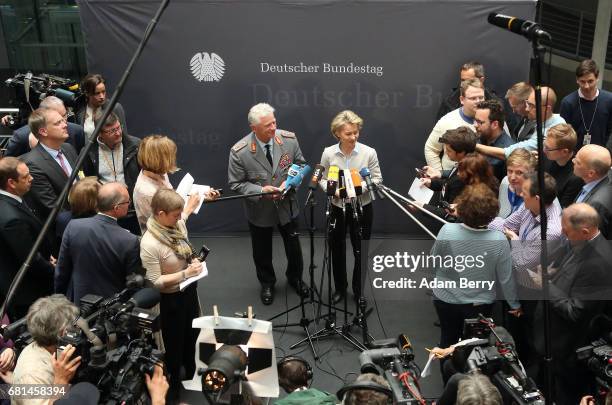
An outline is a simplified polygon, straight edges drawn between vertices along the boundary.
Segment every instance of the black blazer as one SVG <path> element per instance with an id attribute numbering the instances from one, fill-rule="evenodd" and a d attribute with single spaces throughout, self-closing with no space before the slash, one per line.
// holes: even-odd
<path id="1" fill-rule="evenodd" d="M 600 234 L 594 239 L 585 243 L 582 248 L 574 248 L 567 252 L 561 260 L 553 264 L 559 270 L 552 276 L 550 288 L 551 311 L 552 343 L 552 350 L 555 355 L 556 361 L 560 363 L 574 363 L 576 357 L 574 353 L 577 348 L 588 344 L 593 337 L 589 335 L 588 327 L 592 318 L 600 313 L 604 313 L 608 308 L 607 303 L 612 293 L 612 248 L 609 242 Z M 543 305 L 540 301 L 536 309 L 534 321 L 537 329 L 534 334 L 534 344 L 539 353 L 544 353 L 544 343 L 542 330 L 543 322 Z"/>
<path id="2" fill-rule="evenodd" d="M 40 220 L 44 222 L 49 214 L 67 181 L 68 177 L 64 172 L 61 167 L 49 153 L 39 144 L 28 153 L 20 157 L 20 158 L 28 167 L 33 178 L 32 186 L 30 192 L 25 196 L 25 200 Z M 64 143 L 61 148 L 65 157 L 74 171 L 77 158 L 77 154 L 72 145 Z M 68 205 L 66 201 L 63 208 L 68 209 Z"/>
<path id="3" fill-rule="evenodd" d="M 29 152 L 30 151 L 29 140 L 30 129 L 28 125 L 22 126 L 24 127 L 19 128 L 13 132 L 13 136 L 10 138 L 4 155 L 17 157 Z M 85 143 L 85 137 L 83 127 L 80 125 L 69 122 L 67 124 L 68 138 L 65 142 L 70 143 L 79 154 Z"/>
<path id="4" fill-rule="evenodd" d="M 607 176 L 591 190 L 581 202 L 587 203 L 596 209 L 600 217 L 600 229 L 604 237 L 608 239 L 612 237 L 612 186 L 609 181 Z"/>
<path id="5" fill-rule="evenodd" d="M 6 297 L 7 291 L 17 272 L 25 260 L 42 227 L 42 223 L 38 219 L 25 205 L 8 196 L 0 195 L 0 298 L 2 302 Z M 13 304 L 9 309 L 11 313 L 11 319 L 16 320 L 24 316 L 27 309 L 37 298 L 52 294 L 53 278 L 53 267 L 48 261 L 50 254 L 50 241 L 46 238 L 39 251 L 34 257 L 31 266 L 25 275 L 17 291 Z"/>
<path id="6" fill-rule="evenodd" d="M 459 196 L 465 187 L 465 183 L 459 178 L 457 168 L 451 171 L 443 171 L 442 177 L 438 179 L 432 179 L 430 189 L 434 191 L 439 192 L 439 196 L 434 196 L 432 200 L 433 204 L 425 204 L 424 208 L 434 213 L 440 217 L 445 218 L 447 217 L 446 211 L 435 204 L 438 201 L 444 201 L 450 204 Z"/>
<path id="7" fill-rule="evenodd" d="M 78 304 L 83 295 L 92 294 L 108 297 L 124 289 L 127 275 L 136 272 L 142 273 L 140 254 L 139 238 L 119 226 L 115 220 L 106 216 L 99 214 L 88 218 L 74 219 L 68 224 L 63 237 L 55 275 L 55 292 L 64 294 L 68 292 L 70 282 L 72 279 L 72 301 Z"/>

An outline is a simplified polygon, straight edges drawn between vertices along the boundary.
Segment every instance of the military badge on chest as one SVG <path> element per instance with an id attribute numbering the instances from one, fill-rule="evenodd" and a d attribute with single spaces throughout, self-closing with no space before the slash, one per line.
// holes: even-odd
<path id="1" fill-rule="evenodd" d="M 279 167 L 281 170 L 285 170 L 286 169 L 292 164 L 291 159 L 287 153 L 283 153 L 280 158 L 279 165 Z"/>

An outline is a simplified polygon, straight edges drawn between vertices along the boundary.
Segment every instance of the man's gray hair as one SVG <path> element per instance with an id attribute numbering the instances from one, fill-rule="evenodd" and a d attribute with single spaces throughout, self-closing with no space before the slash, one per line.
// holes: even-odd
<path id="1" fill-rule="evenodd" d="M 113 210 L 114 207 L 122 202 L 123 196 L 121 192 L 123 188 L 125 188 L 124 184 L 114 182 L 105 184 L 101 187 L 98 192 L 97 202 L 98 212 L 107 212 Z"/>
<path id="2" fill-rule="evenodd" d="M 249 124 L 255 125 L 259 123 L 262 117 L 274 113 L 275 109 L 270 105 L 266 103 L 260 103 L 253 106 L 250 110 L 248 114 L 248 120 Z"/>
<path id="3" fill-rule="evenodd" d="M 470 374 L 459 382 L 457 393 L 456 404 L 461 405 L 502 405 L 502 399 L 498 389 L 494 386 L 487 376 L 479 373 L 474 374 Z"/>
<path id="4" fill-rule="evenodd" d="M 79 315 L 79 309 L 63 295 L 59 294 L 55 294 L 47 297 L 40 298 L 33 303 L 30 307 L 27 314 L 27 327 L 34 341 L 39 345 L 45 347 L 56 345 L 58 338 L 62 332 L 76 320 Z"/>
<path id="5" fill-rule="evenodd" d="M 47 96 L 40 102 L 39 107 L 39 108 L 50 109 L 56 110 L 56 109 L 61 107 L 65 107 L 63 101 L 59 98 L 55 96 Z"/>

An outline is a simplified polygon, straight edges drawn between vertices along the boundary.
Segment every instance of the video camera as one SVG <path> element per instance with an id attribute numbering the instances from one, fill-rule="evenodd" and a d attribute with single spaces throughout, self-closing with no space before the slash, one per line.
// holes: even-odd
<path id="1" fill-rule="evenodd" d="M 595 376 L 595 380 L 599 388 L 608 393 L 612 388 L 612 348 L 610 336 L 605 339 L 599 339 L 591 343 L 591 345 L 580 348 L 576 350 L 576 354 L 579 361 L 582 361 Z"/>
<path id="2" fill-rule="evenodd" d="M 79 83 L 71 79 L 55 76 L 48 74 L 42 74 L 35 76 L 30 72 L 23 74 L 18 74 L 13 77 L 6 80 L 5 83 L 8 88 L 12 89 L 12 95 L 9 97 L 11 106 L 19 109 L 19 114 L 11 114 L 12 128 L 24 123 L 31 111 L 39 106 L 41 100 L 48 96 L 52 95 L 61 99 L 64 103 L 66 107 L 76 107 L 85 102 L 85 97 L 79 90 Z"/>
<path id="3" fill-rule="evenodd" d="M 460 372 L 467 373 L 478 370 L 489 377 L 492 382 L 499 390 L 505 403 L 509 403 L 521 405 L 540 405 L 545 403 L 543 396 L 532 379 L 527 376 L 521 365 L 515 350 L 513 338 L 504 328 L 495 326 L 493 319 L 481 315 L 475 319 L 468 319 L 464 320 L 463 340 L 468 342 L 456 345 L 452 361 L 455 368 Z"/>
<path id="4" fill-rule="evenodd" d="M 80 304 L 80 316 L 57 341 L 57 355 L 61 354 L 68 344 L 75 347 L 74 357 L 81 356 L 81 363 L 72 382 L 76 383 L 86 381 L 96 385 L 100 391 L 100 403 L 109 404 L 121 403 L 128 404 L 135 404 L 148 395 L 145 383 L 144 372 L 152 375 L 155 365 L 163 363 L 163 353 L 157 349 L 153 339 L 153 333 L 160 330 L 159 315 L 148 309 L 160 302 L 160 294 L 156 289 L 142 287 L 144 279 L 138 274 L 128 281 L 126 289 L 107 299 L 93 295 L 83 297 Z M 32 340 L 24 318 L 4 328 L 2 334 L 5 339 L 13 339 L 16 347 L 19 351 Z"/>
<path id="5" fill-rule="evenodd" d="M 421 371 L 414 361 L 414 355 L 410 341 L 406 336 L 402 334 L 396 339 L 386 339 L 373 341 L 370 346 L 372 349 L 364 351 L 359 355 L 360 367 L 361 373 L 372 373 L 380 375 L 382 369 L 382 374 L 390 386 L 393 393 L 394 403 L 399 404 L 415 404 L 424 403 L 420 390 L 418 379 Z"/>

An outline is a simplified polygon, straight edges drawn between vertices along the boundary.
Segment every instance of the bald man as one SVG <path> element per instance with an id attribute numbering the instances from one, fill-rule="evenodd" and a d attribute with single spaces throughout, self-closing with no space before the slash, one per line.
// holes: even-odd
<path id="1" fill-rule="evenodd" d="M 576 198 L 575 202 L 579 203 L 582 202 L 589 204 L 596 210 L 600 218 L 600 224 L 599 228 L 606 239 L 612 236 L 612 185 L 610 185 L 608 175 L 612 161 L 610 153 L 608 149 L 600 145 L 590 144 L 582 147 L 576 154 L 573 160 L 574 167 L 573 170 L 575 175 L 583 180 L 585 184 Z"/>
<path id="2" fill-rule="evenodd" d="M 535 90 L 532 90 L 526 102 L 526 111 L 528 120 L 532 121 L 536 121 L 536 107 L 540 109 L 543 122 L 542 126 L 544 139 L 546 139 L 548 129 L 558 124 L 565 123 L 565 120 L 558 114 L 553 113 L 554 108 L 557 101 L 557 97 L 555 91 L 549 87 L 542 87 L 541 90 L 542 97 L 541 106 L 537 107 L 535 97 Z M 524 148 L 530 151 L 535 151 L 537 148 L 537 131 L 534 131 L 532 135 L 527 139 L 516 143 L 510 146 L 503 148 L 494 147 L 480 144 L 475 148 L 477 152 L 493 157 L 504 160 L 517 148 Z"/>
<path id="3" fill-rule="evenodd" d="M 38 144 L 38 139 L 32 132 L 28 124 L 15 130 L 12 137 L 10 138 L 5 152 L 5 156 L 12 156 L 17 157 L 28 152 Z M 84 145 L 85 139 L 84 130 L 82 126 L 71 122 L 67 122 L 68 139 L 65 141 L 74 147 L 78 154 Z M 56 111 L 65 119 L 67 119 L 67 111 L 62 100 L 55 96 L 48 96 L 40 102 L 39 108 L 50 109 Z"/>
<path id="4" fill-rule="evenodd" d="M 127 216 L 130 199 L 126 186 L 120 183 L 107 183 L 100 188 L 97 200 L 98 214 L 90 218 L 74 219 L 68 224 L 63 237 L 55 275 L 55 293 L 66 294 L 76 305 L 86 294 L 95 294 L 107 298 L 124 289 L 126 282 L 126 276 L 132 273 L 142 273 L 139 243 L 138 237 L 117 225 L 117 219 Z M 72 279 L 72 289 L 67 289 Z"/>
<path id="5" fill-rule="evenodd" d="M 612 249 L 598 229 L 599 217 L 596 210 L 588 204 L 579 203 L 571 205 L 564 210 L 562 216 L 563 232 L 570 241 L 568 248 L 560 260 L 552 264 L 557 269 L 552 276 L 550 285 L 551 319 L 552 351 L 554 355 L 552 369 L 555 374 L 556 386 L 556 397 L 560 404 L 576 404 L 589 387 L 588 374 L 585 365 L 576 361 L 575 350 L 589 344 L 595 336 L 590 336 L 589 323 L 594 317 L 604 312 L 608 300 L 612 294 Z M 540 303 L 536 311 L 534 344 L 539 354 L 544 355 L 543 324 L 543 307 Z"/>

